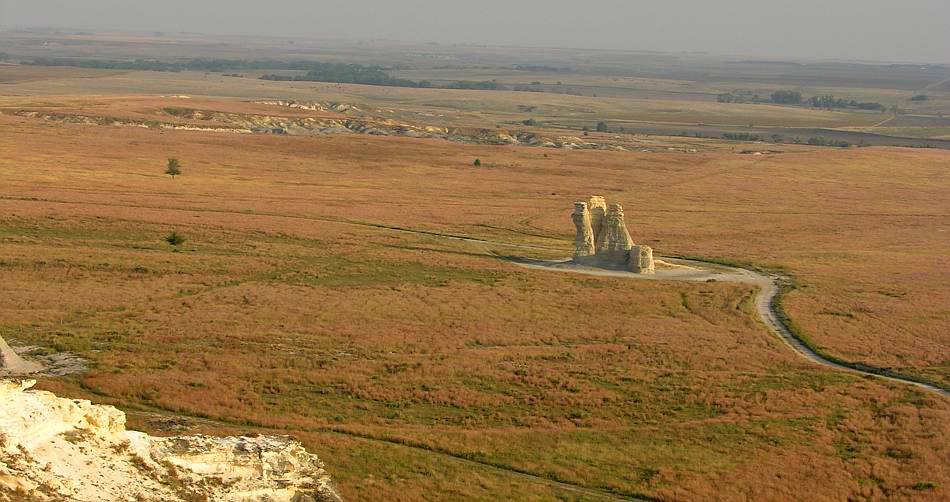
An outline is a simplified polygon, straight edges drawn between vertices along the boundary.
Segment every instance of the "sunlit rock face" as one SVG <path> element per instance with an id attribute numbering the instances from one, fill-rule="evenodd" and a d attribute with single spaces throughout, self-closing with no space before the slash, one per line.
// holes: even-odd
<path id="1" fill-rule="evenodd" d="M 572 216 L 572 220 L 576 228 L 575 247 L 574 258 L 583 258 L 595 255 L 595 244 L 594 233 L 592 227 L 591 216 L 586 203 L 581 202 L 577 202 Z"/>
<path id="2" fill-rule="evenodd" d="M 626 227 L 623 210 L 620 204 L 613 203 L 609 206 L 598 241 L 596 254 L 601 262 L 606 265 L 623 265 L 627 263 L 629 252 L 634 243 Z"/>
<path id="3" fill-rule="evenodd" d="M 652 248 L 644 245 L 636 245 L 630 250 L 629 264 L 631 272 L 643 274 L 651 274 L 655 273 L 655 266 Z"/>
<path id="4" fill-rule="evenodd" d="M 647 246 L 637 246 L 633 241 L 627 229 L 623 209 L 620 204 L 615 203 L 608 205 L 602 196 L 593 196 L 586 202 L 576 202 L 572 218 L 576 228 L 574 261 L 580 264 L 622 270 L 627 270 L 637 273 L 654 273 L 655 268 L 652 249 Z"/>
<path id="5" fill-rule="evenodd" d="M 603 196 L 591 196 L 587 203 L 588 209 L 591 214 L 591 221 L 593 236 L 594 234 L 595 246 L 599 243 L 599 237 L 600 237 L 607 211 L 607 203 Z"/>
<path id="6" fill-rule="evenodd" d="M 0 501 L 43 500 L 102 501 L 106 500 L 185 501 L 201 500 L 241 502 L 260 501 L 276 502 L 339 501 L 321 461 L 294 439 L 275 436 L 239 437 L 184 436 L 160 438 L 125 429 L 125 414 L 114 407 L 95 405 L 87 401 L 60 398 L 49 392 L 30 390 L 35 381 L 0 380 Z"/>

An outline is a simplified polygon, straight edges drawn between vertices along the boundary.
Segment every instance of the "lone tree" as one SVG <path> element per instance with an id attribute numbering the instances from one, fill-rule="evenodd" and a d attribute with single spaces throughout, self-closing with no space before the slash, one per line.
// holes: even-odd
<path id="1" fill-rule="evenodd" d="M 167 168 L 165 174 L 169 175 L 174 179 L 176 175 L 181 175 L 180 164 L 177 158 L 169 158 L 167 164 Z"/>
<path id="2" fill-rule="evenodd" d="M 479 167 L 481 166 L 481 162 L 480 159 L 476 158 L 473 163 L 473 164 L 475 167 Z"/>
<path id="3" fill-rule="evenodd" d="M 608 132 L 609 128 L 606 122 L 598 122 L 596 126 L 597 133 L 598 132 Z"/>

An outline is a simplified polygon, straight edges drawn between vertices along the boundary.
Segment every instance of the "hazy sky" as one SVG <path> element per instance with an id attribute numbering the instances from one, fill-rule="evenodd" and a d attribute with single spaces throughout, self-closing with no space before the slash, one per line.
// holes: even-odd
<path id="1" fill-rule="evenodd" d="M 0 0 L 0 27 L 51 26 L 99 29 L 182 31 L 233 34 L 285 35 L 297 37 L 454 42 L 486 44 L 630 49 L 635 50 L 694 51 L 765 56 L 789 56 L 950 63 L 950 0 L 503 0 L 33 0 Z"/>

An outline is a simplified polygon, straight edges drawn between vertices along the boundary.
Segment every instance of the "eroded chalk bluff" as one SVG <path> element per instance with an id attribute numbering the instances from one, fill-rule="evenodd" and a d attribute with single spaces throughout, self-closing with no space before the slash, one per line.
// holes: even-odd
<path id="1" fill-rule="evenodd" d="M 576 228 L 574 261 L 579 264 L 650 274 L 655 272 L 655 267 L 652 248 L 648 246 L 635 244 L 627 229 L 622 205 L 615 203 L 607 205 L 605 199 L 600 196 L 592 196 L 587 202 L 576 202 L 572 218 Z"/>
<path id="2" fill-rule="evenodd" d="M 280 436 L 237 437 L 183 436 L 163 438 L 126 430 L 124 413 L 111 406 L 94 405 L 88 401 L 60 398 L 49 392 L 31 390 L 34 380 L 0 380 L 0 501 L 171 501 L 262 501 L 275 502 L 340 501 L 322 462 L 295 440 Z"/>

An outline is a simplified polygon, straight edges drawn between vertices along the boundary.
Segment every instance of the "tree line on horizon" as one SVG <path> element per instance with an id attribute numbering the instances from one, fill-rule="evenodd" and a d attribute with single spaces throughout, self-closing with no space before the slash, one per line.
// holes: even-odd
<path id="1" fill-rule="evenodd" d="M 390 75 L 391 69 L 380 66 L 333 62 L 303 61 L 214 59 L 202 58 L 178 61 L 167 61 L 148 59 L 122 60 L 110 60 L 71 58 L 37 58 L 24 64 L 40 66 L 62 66 L 95 69 L 104 69 L 169 72 L 198 71 L 221 73 L 238 70 L 303 71 L 303 75 L 286 75 L 275 73 L 264 74 L 259 79 L 277 81 L 311 81 L 399 87 L 424 88 L 436 87 L 431 81 L 425 80 L 418 81 L 396 78 Z M 527 87 L 523 86 L 507 87 L 495 81 L 478 81 L 460 80 L 445 84 L 440 88 L 451 89 L 484 90 L 526 90 L 539 91 L 538 86 Z"/>
<path id="2" fill-rule="evenodd" d="M 723 103 L 768 103 L 788 105 L 808 105 L 816 108 L 837 109 L 851 108 L 855 109 L 877 111 L 884 111 L 888 108 L 879 102 L 861 102 L 840 98 L 830 95 L 813 96 L 805 99 L 799 91 L 791 90 L 777 90 L 764 99 L 759 95 L 741 91 L 719 94 L 716 101 Z"/>

